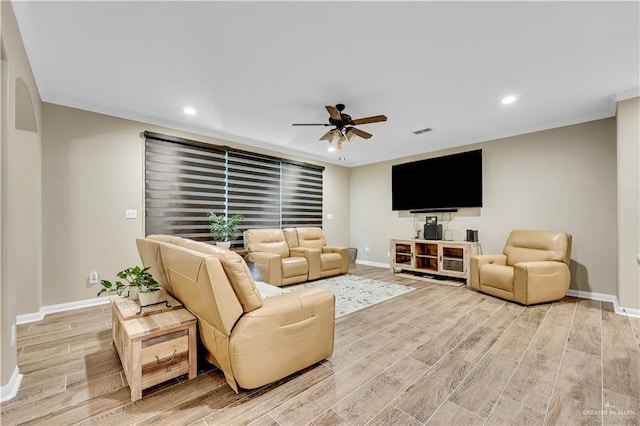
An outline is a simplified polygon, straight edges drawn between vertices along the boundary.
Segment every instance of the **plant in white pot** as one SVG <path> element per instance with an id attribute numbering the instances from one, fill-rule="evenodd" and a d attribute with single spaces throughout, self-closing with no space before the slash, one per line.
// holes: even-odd
<path id="1" fill-rule="evenodd" d="M 160 286 L 158 282 L 154 279 L 148 271 L 149 268 L 145 268 L 142 272 L 138 278 L 138 294 L 141 307 L 155 304 L 160 302 L 161 296 Z"/>
<path id="2" fill-rule="evenodd" d="M 237 227 L 242 220 L 244 220 L 244 215 L 236 214 L 228 218 L 224 215 L 217 215 L 213 212 L 208 212 L 208 218 L 210 222 L 210 231 L 214 240 L 219 247 L 229 248 L 232 240 L 236 238 L 237 231 Z"/>
<path id="3" fill-rule="evenodd" d="M 124 269 L 116 274 L 118 278 L 125 281 L 116 281 L 114 284 L 107 280 L 101 280 L 102 289 L 98 292 L 98 296 L 105 294 L 114 293 L 121 296 L 127 288 L 129 290 L 128 297 L 136 301 L 142 293 L 155 293 L 159 296 L 160 286 L 151 275 L 148 271 L 150 267 L 144 268 L 137 266 Z M 143 304 L 141 300 L 141 305 Z"/>

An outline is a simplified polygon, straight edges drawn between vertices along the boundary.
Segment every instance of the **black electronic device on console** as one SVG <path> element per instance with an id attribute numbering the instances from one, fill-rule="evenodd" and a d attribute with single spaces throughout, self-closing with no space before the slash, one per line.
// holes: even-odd
<path id="1" fill-rule="evenodd" d="M 468 229 L 466 232 L 466 241 L 471 242 L 478 242 L 478 231 L 476 230 L 472 230 Z"/>
<path id="2" fill-rule="evenodd" d="M 424 239 L 429 240 L 442 240 L 442 225 L 437 224 L 437 216 L 427 216 L 425 221 L 423 236 L 424 234 Z"/>

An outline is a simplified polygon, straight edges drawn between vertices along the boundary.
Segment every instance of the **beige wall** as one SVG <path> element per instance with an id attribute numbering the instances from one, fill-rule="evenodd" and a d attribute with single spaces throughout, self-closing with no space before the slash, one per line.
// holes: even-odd
<path id="1" fill-rule="evenodd" d="M 349 226 L 351 201 L 350 184 L 350 168 L 333 165 L 326 165 L 323 182 L 323 211 L 324 215 L 323 224 L 323 228 L 328 244 L 342 246 L 349 246 L 350 242 Z"/>
<path id="2" fill-rule="evenodd" d="M 143 140 L 139 135 L 146 130 L 153 131 L 221 145 L 234 145 L 228 142 L 94 113 L 45 103 L 43 107 L 44 130 L 43 153 L 43 306 L 96 297 L 97 286 L 88 287 L 88 276 L 91 271 L 98 271 L 103 279 L 113 279 L 117 271 L 140 262 L 134 241 L 144 233 L 143 222 L 144 211 Z M 348 168 L 324 164 L 326 168 L 324 174 L 325 196 L 323 210 L 333 214 L 333 219 L 324 221 L 328 241 L 333 244 L 348 244 L 349 193 Z M 137 209 L 138 219 L 125 219 L 125 209 Z M 244 149 L 275 155 L 281 154 L 236 145 Z"/>
<path id="3" fill-rule="evenodd" d="M 616 295 L 616 120 L 611 118 L 587 123 L 497 140 L 466 147 L 354 168 L 351 173 L 351 245 L 358 248 L 358 258 L 367 261 L 388 264 L 389 239 L 394 238 L 406 238 L 415 236 L 414 220 L 419 219 L 419 230 L 423 226 L 426 214 L 411 215 L 406 212 L 391 211 L 391 165 L 479 148 L 483 149 L 483 176 L 484 207 L 480 209 L 464 209 L 454 216 L 448 226 L 456 240 L 465 239 L 465 229 L 477 229 L 484 253 L 501 253 L 509 231 L 516 228 L 561 230 L 573 234 L 572 269 L 573 274 L 571 289 Z M 446 179 L 426 175 L 423 182 L 414 182 L 417 197 L 428 185 L 446 184 Z M 448 219 L 448 215 L 439 214 L 439 220 Z M 464 176 L 464 170 L 451 170 Z M 366 254 L 365 247 L 370 248 L 370 255 Z"/>
<path id="4" fill-rule="evenodd" d="M 16 316 L 21 310 L 38 311 L 42 303 L 40 295 L 41 281 L 41 187 L 40 183 L 41 169 L 41 105 L 37 89 L 17 26 L 10 1 L 1 1 L 0 6 L 1 13 L 2 75 L 2 143 L 0 167 L 1 184 L 0 199 L 1 228 L 0 287 L 2 298 L 1 328 L 2 342 L 2 360 L 1 381 L 3 386 L 7 384 L 16 368 L 16 347 L 11 344 L 11 329 L 15 324 Z M 30 131 L 19 130 L 15 127 L 28 127 Z"/>
<path id="5" fill-rule="evenodd" d="M 618 283 L 617 293 L 621 306 L 640 310 L 640 257 L 640 118 L 640 97 L 618 102 L 617 119 L 617 145 L 618 149 L 617 186 L 618 213 L 617 248 L 618 252 L 617 261 Z"/>

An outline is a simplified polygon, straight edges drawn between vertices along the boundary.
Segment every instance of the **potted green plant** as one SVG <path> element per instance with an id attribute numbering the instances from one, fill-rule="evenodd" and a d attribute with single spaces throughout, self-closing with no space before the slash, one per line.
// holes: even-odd
<path id="1" fill-rule="evenodd" d="M 118 278 L 125 281 L 116 281 L 115 284 L 107 280 L 101 280 L 102 289 L 98 292 L 97 296 L 104 294 L 113 294 L 122 295 L 125 290 L 129 289 L 128 297 L 134 300 L 139 299 L 139 294 L 148 293 L 155 293 L 159 294 L 160 287 L 158 282 L 154 279 L 148 271 L 150 267 L 144 268 L 137 266 L 124 269 L 116 274 Z"/>
<path id="2" fill-rule="evenodd" d="M 228 218 L 224 215 L 218 215 L 213 212 L 209 212 L 208 217 L 210 224 L 210 231 L 214 240 L 218 246 L 229 249 L 231 243 L 231 239 L 235 239 L 237 232 L 237 226 L 244 219 L 244 215 L 236 214 Z"/>
<path id="3" fill-rule="evenodd" d="M 152 277 L 151 281 L 139 286 L 139 297 L 140 305 L 143 306 L 151 305 L 160 302 L 161 297 L 160 286 Z"/>

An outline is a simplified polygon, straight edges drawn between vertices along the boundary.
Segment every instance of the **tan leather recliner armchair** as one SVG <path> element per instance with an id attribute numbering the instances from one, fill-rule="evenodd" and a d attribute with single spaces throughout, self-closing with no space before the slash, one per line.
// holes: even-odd
<path id="1" fill-rule="evenodd" d="M 563 232 L 524 230 L 514 230 L 510 234 L 501 255 L 480 255 L 471 257 L 471 288 L 498 297 L 527 305 L 557 300 L 563 298 L 567 294 L 570 283 L 570 272 L 569 268 L 572 239 L 571 235 Z"/>
<path id="2" fill-rule="evenodd" d="M 167 281 L 173 291 L 172 295 L 183 303 L 186 308 L 197 317 L 199 336 L 206 351 L 206 359 L 222 370 L 229 385 L 237 392 L 238 388 L 253 389 L 278 380 L 327 358 L 333 351 L 335 316 L 335 297 L 330 291 L 320 288 L 302 289 L 262 299 L 245 261 L 237 253 L 204 243 L 178 237 L 151 235 L 136 241 L 144 266 L 151 266 L 151 272 L 164 271 L 163 277 L 153 276 Z"/>
<path id="3" fill-rule="evenodd" d="M 255 279 L 277 286 L 283 286 L 307 281 L 310 267 L 309 256 L 310 249 L 299 248 L 290 248 L 288 244 L 282 229 L 250 229 L 243 232 L 245 248 L 248 252 L 245 258 L 249 264 Z M 320 268 L 314 264 L 313 268 Z"/>
<path id="4" fill-rule="evenodd" d="M 310 259 L 308 279 L 311 280 L 333 276 L 347 273 L 349 266 L 349 254 L 348 247 L 328 246 L 322 229 L 318 227 L 299 227 L 295 228 L 286 228 L 283 230 L 290 248 L 299 247 L 313 249 L 318 249 L 310 252 L 307 256 Z"/>

